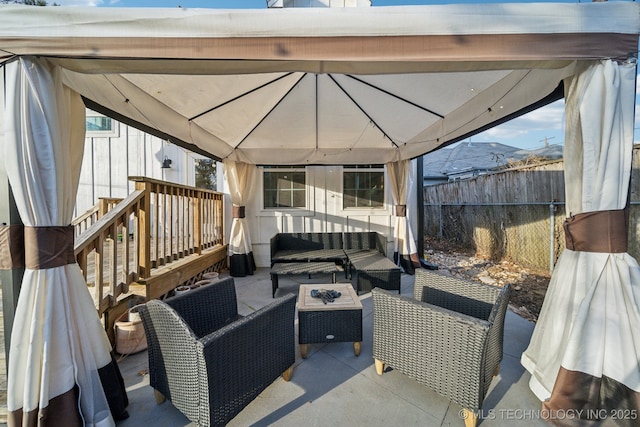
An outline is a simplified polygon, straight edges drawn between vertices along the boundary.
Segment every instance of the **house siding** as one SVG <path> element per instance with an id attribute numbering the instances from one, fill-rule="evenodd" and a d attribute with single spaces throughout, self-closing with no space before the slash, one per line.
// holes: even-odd
<path id="1" fill-rule="evenodd" d="M 115 135 L 103 137 L 95 136 L 95 132 L 88 132 L 85 140 L 84 155 L 75 207 L 74 216 L 82 214 L 96 204 L 99 198 L 124 198 L 134 190 L 134 183 L 128 180 L 129 176 L 142 176 L 190 186 L 195 186 L 195 155 L 177 146 L 127 125 L 116 122 L 117 131 Z M 170 170 L 161 168 L 165 156 L 172 160 Z"/>
<path id="2" fill-rule="evenodd" d="M 307 166 L 307 209 L 277 210 L 263 210 L 262 195 L 262 169 L 259 167 L 252 186 L 253 190 L 250 201 L 246 207 L 246 216 L 249 227 L 255 261 L 258 267 L 270 267 L 270 239 L 278 233 L 303 232 L 330 232 L 375 231 L 385 236 L 387 241 L 387 256 L 392 258 L 394 248 L 393 233 L 395 222 L 392 197 L 387 176 L 385 171 L 385 203 L 382 209 L 343 209 L 342 186 L 342 166 Z M 416 224 L 417 210 L 415 199 L 416 190 L 415 185 L 408 192 L 411 201 L 408 205 L 408 214 L 413 230 L 417 230 Z M 227 214 L 230 219 L 230 203 L 227 203 Z M 415 160 L 412 164 L 415 173 Z M 227 221 L 229 230 L 231 222 Z"/>
<path id="3" fill-rule="evenodd" d="M 307 166 L 307 209 L 291 209 L 283 210 L 263 209 L 262 167 L 257 169 L 252 186 L 253 192 L 245 210 L 257 267 L 270 267 L 270 240 L 275 234 L 283 232 L 330 232 L 375 231 L 387 237 L 387 254 L 391 259 L 394 249 L 393 232 L 395 225 L 394 206 L 387 176 L 385 170 L 385 203 L 382 209 L 343 209 L 342 186 L 343 166 Z M 107 137 L 87 136 L 74 217 L 82 214 L 94 205 L 100 197 L 115 198 L 124 198 L 134 190 L 134 184 L 128 180 L 128 176 L 142 176 L 191 186 L 195 186 L 195 160 L 198 156 L 163 140 L 121 123 L 117 123 L 118 131 L 116 135 Z M 229 191 L 222 172 L 222 163 L 217 163 L 218 191 L 225 192 L 225 236 L 229 236 L 232 219 Z M 413 187 L 409 189 L 408 216 L 417 238 L 417 227 L 416 180 L 422 185 L 422 179 L 414 179 Z M 171 169 L 160 168 L 165 155 L 172 160 Z M 414 177 L 416 172 L 416 162 L 412 161 Z"/>

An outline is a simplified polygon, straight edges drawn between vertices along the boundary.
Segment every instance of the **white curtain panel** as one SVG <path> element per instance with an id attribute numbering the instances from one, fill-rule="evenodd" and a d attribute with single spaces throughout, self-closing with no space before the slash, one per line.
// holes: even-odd
<path id="1" fill-rule="evenodd" d="M 567 249 L 562 253 L 553 273 L 541 312 L 528 348 L 521 357 L 522 364 L 531 374 L 530 387 L 548 409 L 596 408 L 621 409 L 628 405 L 633 409 L 640 401 L 640 269 L 635 259 L 626 253 L 587 252 Z M 588 212 L 624 209 L 627 203 L 632 158 L 636 65 L 629 63 L 620 64 L 613 61 L 602 61 L 594 64 L 566 83 L 566 132 L 564 149 L 565 165 L 566 206 L 568 216 Z"/>
<path id="2" fill-rule="evenodd" d="M 406 214 L 407 197 L 408 189 L 413 187 L 413 175 L 410 160 L 403 160 L 386 164 L 392 193 L 393 201 L 396 206 L 400 205 L 405 207 L 405 216 L 398 216 L 398 212 L 396 212 L 396 225 L 394 231 L 394 257 L 407 272 L 413 273 L 415 267 L 420 265 L 415 241 L 411 227 L 409 222 L 409 218 Z"/>
<path id="3" fill-rule="evenodd" d="M 228 245 L 228 253 L 230 257 L 230 275 L 243 276 L 247 274 L 252 274 L 255 269 L 255 263 L 253 257 L 251 240 L 248 223 L 244 217 L 236 217 L 234 215 L 229 236 Z M 252 164 L 228 160 L 224 160 L 223 165 L 224 176 L 229 186 L 231 200 L 234 207 L 234 211 L 239 208 L 244 208 L 252 195 L 252 186 L 253 180 L 257 167 Z"/>
<path id="4" fill-rule="evenodd" d="M 111 362 L 111 347 L 77 263 L 63 266 L 45 269 L 26 269 L 15 314 L 9 359 L 7 404 L 11 423 L 12 413 L 23 413 L 24 425 L 39 423 L 38 411 L 46 412 L 51 400 L 79 387 L 79 405 L 83 424 L 89 426 L 115 426 L 97 370 Z M 6 88 L 4 134 L 4 151 L 7 173 L 24 226 L 68 226 L 71 221 L 83 155 L 85 124 L 85 107 L 79 95 L 63 85 L 58 69 L 39 59 L 22 58 L 6 66 Z M 52 418 L 66 414 L 47 414 Z"/>

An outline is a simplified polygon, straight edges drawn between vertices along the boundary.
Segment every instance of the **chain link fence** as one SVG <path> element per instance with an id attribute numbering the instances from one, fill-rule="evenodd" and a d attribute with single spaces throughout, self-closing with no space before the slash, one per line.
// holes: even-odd
<path id="1" fill-rule="evenodd" d="M 552 271 L 560 252 L 565 248 L 563 226 L 565 215 L 564 203 L 531 203 L 529 204 L 447 204 L 425 205 L 425 237 L 443 239 L 461 247 L 474 251 L 477 256 L 496 261 L 509 260 L 525 266 Z"/>
<path id="2" fill-rule="evenodd" d="M 477 256 L 496 261 L 509 260 L 528 267 L 552 271 L 560 254 L 565 248 L 563 224 L 566 216 L 564 203 L 525 203 L 523 204 L 425 204 L 424 232 L 426 238 L 444 239 L 460 247 L 474 251 Z M 640 202 L 633 202 L 630 207 L 629 242 L 628 253 L 638 260 L 640 253 Z"/>

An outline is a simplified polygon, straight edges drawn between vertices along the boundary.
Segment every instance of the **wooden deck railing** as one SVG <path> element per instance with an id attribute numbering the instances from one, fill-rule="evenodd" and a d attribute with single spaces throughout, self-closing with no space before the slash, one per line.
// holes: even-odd
<path id="1" fill-rule="evenodd" d="M 221 193 L 140 177 L 132 177 L 136 190 L 116 205 L 103 202 L 103 211 L 98 210 L 101 216 L 76 238 L 75 255 L 90 288 L 93 288 L 93 297 L 100 315 L 110 308 L 116 306 L 120 297 L 129 292 L 129 286 L 134 282 L 145 282 L 153 273 L 154 269 L 168 265 L 192 254 L 201 254 L 203 250 L 223 244 L 223 197 Z M 113 207 L 107 211 L 107 206 Z"/>
<path id="2" fill-rule="evenodd" d="M 99 202 L 71 222 L 75 229 L 75 236 L 77 237 L 89 228 L 93 224 L 96 222 L 105 214 L 121 201 L 123 200 L 119 198 L 99 198 Z"/>

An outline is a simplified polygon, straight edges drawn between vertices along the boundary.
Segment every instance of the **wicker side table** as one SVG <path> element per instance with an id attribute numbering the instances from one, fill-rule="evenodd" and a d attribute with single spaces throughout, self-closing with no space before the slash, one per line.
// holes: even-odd
<path id="1" fill-rule="evenodd" d="M 359 356 L 361 347 L 362 335 L 362 305 L 352 285 L 346 282 L 345 284 L 307 284 L 300 285 L 298 305 L 299 340 L 301 357 L 306 358 L 309 344 L 314 343 L 345 342 L 353 342 L 355 356 Z M 311 297 L 311 289 L 318 289 L 334 290 L 340 292 L 341 296 L 332 302 L 325 304 L 318 298 Z"/>

